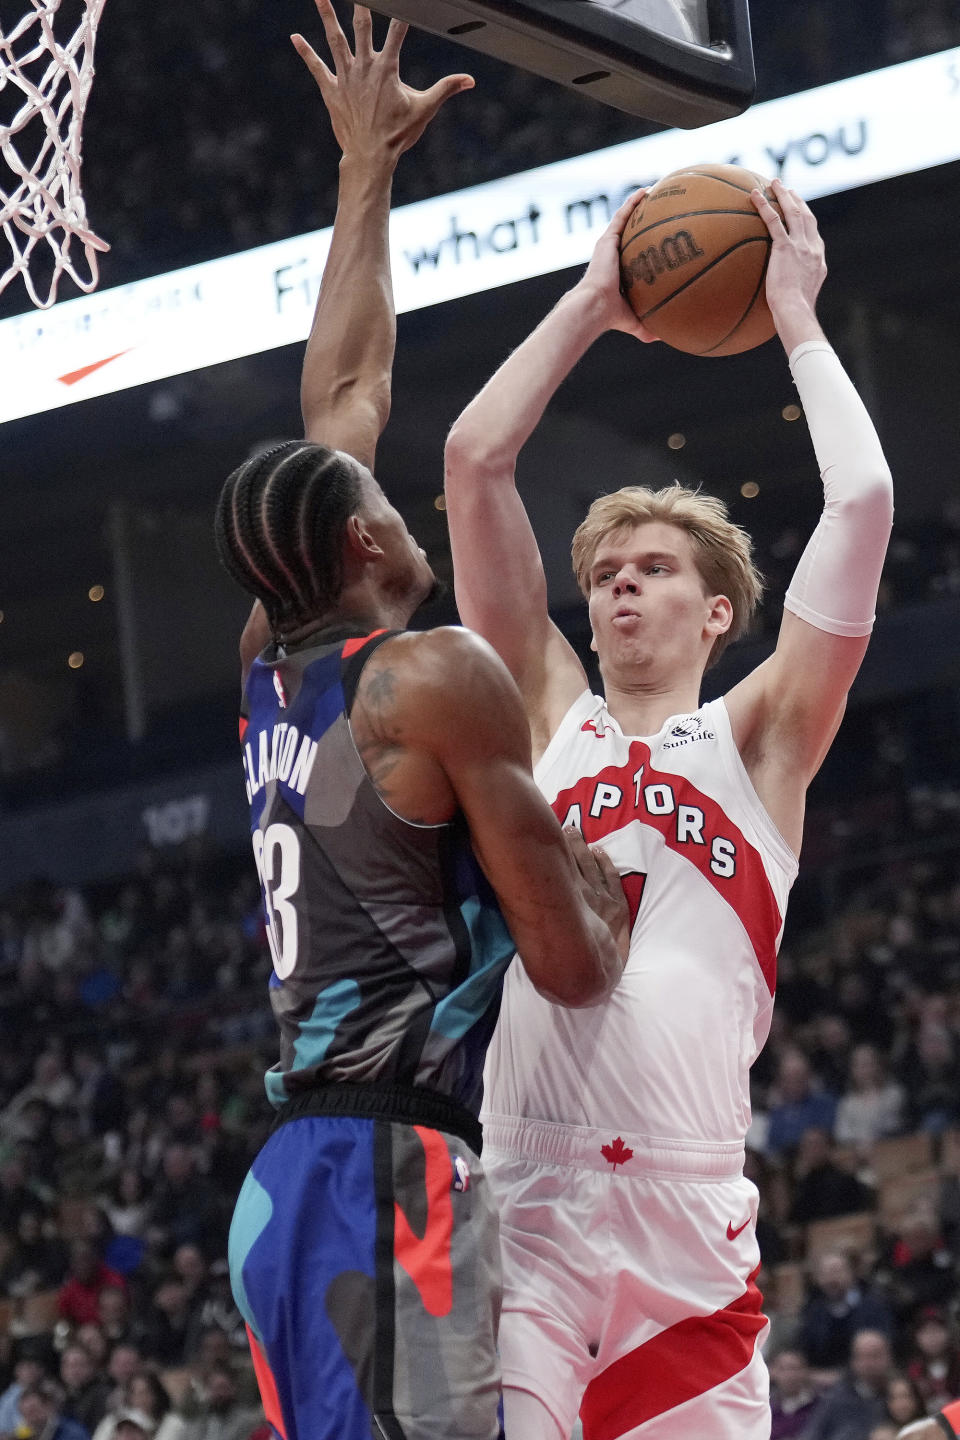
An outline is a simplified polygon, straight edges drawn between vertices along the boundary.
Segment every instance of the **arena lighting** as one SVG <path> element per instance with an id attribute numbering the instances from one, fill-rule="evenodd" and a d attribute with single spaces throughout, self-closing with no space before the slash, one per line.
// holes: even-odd
<path id="1" fill-rule="evenodd" d="M 950 50 L 768 102 L 694 133 L 671 130 L 394 210 L 390 223 L 397 310 L 410 311 L 585 263 L 611 211 L 629 191 L 683 165 L 705 161 L 734 162 L 783 179 L 810 199 L 960 159 L 960 46 Z M 83 297 L 0 321 L 0 423 L 306 339 L 330 237 L 327 229 Z"/>

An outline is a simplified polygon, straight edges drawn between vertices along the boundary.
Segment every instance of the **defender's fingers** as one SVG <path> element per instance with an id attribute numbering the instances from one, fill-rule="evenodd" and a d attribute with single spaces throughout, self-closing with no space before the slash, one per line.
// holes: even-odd
<path id="1" fill-rule="evenodd" d="M 348 66 L 353 58 L 350 48 L 333 7 L 332 0 L 315 0 L 316 7 L 321 20 L 330 50 L 338 70 Z"/>
<path id="2" fill-rule="evenodd" d="M 335 78 L 333 74 L 322 60 L 315 52 L 302 35 L 295 34 L 290 37 L 293 45 L 297 52 L 303 60 L 311 74 L 323 93 L 326 86 L 335 84 Z"/>
<path id="3" fill-rule="evenodd" d="M 597 864 L 604 883 L 612 893 L 622 892 L 622 887 L 618 870 L 608 854 L 602 849 L 598 847 L 591 847 L 591 852 Z"/>
<path id="4" fill-rule="evenodd" d="M 394 18 L 390 22 L 386 38 L 381 53 L 394 61 L 398 61 L 401 48 L 409 27 L 407 23 Z"/>
<path id="5" fill-rule="evenodd" d="M 474 88 L 474 78 L 465 73 L 445 77 L 437 82 L 426 91 L 420 92 L 423 100 L 427 105 L 432 114 L 436 113 L 443 104 L 455 94 Z"/>
<path id="6" fill-rule="evenodd" d="M 364 6 L 355 4 L 353 14 L 353 28 L 355 55 L 367 59 L 373 56 L 372 31 L 372 19 L 370 10 Z"/>
<path id="7" fill-rule="evenodd" d="M 569 850 L 583 878 L 589 882 L 592 886 L 596 886 L 597 867 L 589 848 L 580 831 L 574 827 L 564 829 L 563 834 Z"/>

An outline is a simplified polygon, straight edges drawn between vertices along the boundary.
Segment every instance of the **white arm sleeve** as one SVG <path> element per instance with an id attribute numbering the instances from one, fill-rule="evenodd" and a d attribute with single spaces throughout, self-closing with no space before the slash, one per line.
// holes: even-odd
<path id="1" fill-rule="evenodd" d="M 784 607 L 812 626 L 839 636 L 868 636 L 874 623 L 876 598 L 893 517 L 892 479 L 874 427 L 860 397 L 832 348 L 826 342 L 816 341 L 801 343 L 788 358 L 807 421 L 824 485 L 824 512 L 800 560 L 784 600 Z"/>

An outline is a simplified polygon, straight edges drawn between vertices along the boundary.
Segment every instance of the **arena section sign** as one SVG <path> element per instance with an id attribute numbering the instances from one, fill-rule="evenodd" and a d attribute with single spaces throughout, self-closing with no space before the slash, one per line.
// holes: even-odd
<path id="1" fill-rule="evenodd" d="M 687 163 L 733 162 L 783 180 L 811 199 L 960 159 L 960 47 L 769 102 L 695 132 L 671 130 L 393 210 L 391 247 L 398 312 L 415 310 L 586 262 L 607 219 L 631 190 Z M 0 423 L 306 339 L 331 235 L 326 229 L 59 304 L 47 312 L 32 311 L 0 322 Z"/>

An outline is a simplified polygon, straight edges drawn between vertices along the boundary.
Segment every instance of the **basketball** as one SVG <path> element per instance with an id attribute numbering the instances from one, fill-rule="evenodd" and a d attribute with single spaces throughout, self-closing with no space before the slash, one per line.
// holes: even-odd
<path id="1" fill-rule="evenodd" d="M 694 166 L 668 174 L 637 204 L 624 229 L 620 248 L 622 287 L 636 315 L 651 332 L 673 348 L 696 355 L 721 356 L 744 352 L 772 338 L 775 326 L 764 294 L 771 238 L 749 195 L 758 186 L 780 214 L 769 180 L 737 165 Z"/>

